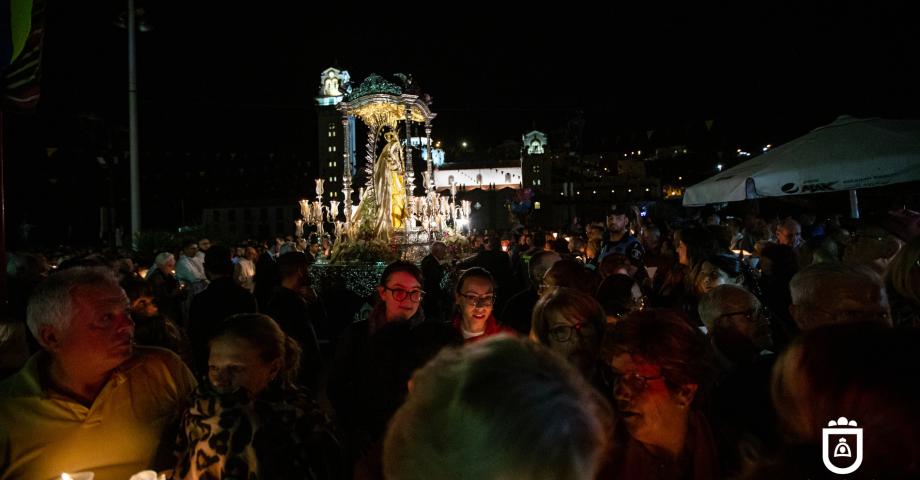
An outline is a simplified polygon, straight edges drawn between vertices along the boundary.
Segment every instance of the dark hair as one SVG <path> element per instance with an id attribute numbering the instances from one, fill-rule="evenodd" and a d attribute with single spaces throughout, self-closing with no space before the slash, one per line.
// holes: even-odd
<path id="1" fill-rule="evenodd" d="M 715 238 L 709 230 L 699 227 L 692 227 L 681 229 L 679 234 L 680 240 L 687 248 L 687 255 L 692 267 L 693 266 L 700 263 L 709 257 L 719 252 L 719 247 Z"/>
<path id="2" fill-rule="evenodd" d="M 598 288 L 595 294 L 595 298 L 602 306 L 606 315 L 620 315 L 629 312 L 632 301 L 632 288 L 636 285 L 636 281 L 628 275 L 622 274 L 616 274 L 606 277 Z"/>
<path id="3" fill-rule="evenodd" d="M 792 246 L 769 243 L 762 248 L 760 255 L 761 258 L 766 258 L 770 260 L 772 270 L 771 274 L 779 278 L 783 278 L 787 281 L 800 270 L 798 256 L 795 250 Z"/>
<path id="4" fill-rule="evenodd" d="M 611 253 L 606 255 L 601 259 L 598 270 L 602 277 L 606 278 L 607 277 L 614 274 L 617 270 L 624 267 L 628 269 L 628 267 L 633 265 L 630 259 L 631 258 L 624 254 L 616 253 Z"/>
<path id="5" fill-rule="evenodd" d="M 570 288 L 557 288 L 538 301 L 534 308 L 531 320 L 531 330 L 540 343 L 549 346 L 549 318 L 553 316 L 591 324 L 596 334 L 591 347 L 596 358 L 602 342 L 606 319 L 603 308 L 592 296 L 578 290 Z"/>
<path id="6" fill-rule="evenodd" d="M 691 326 L 689 319 L 682 312 L 664 309 L 635 312 L 615 324 L 604 339 L 603 352 L 609 363 L 615 355 L 626 353 L 658 366 L 669 387 L 674 391 L 682 385 L 693 384 L 700 385 L 693 405 L 697 405 L 710 383 L 713 369 L 710 345 L 702 332 Z"/>
<path id="7" fill-rule="evenodd" d="M 552 281 L 554 286 L 561 287 L 575 288 L 589 295 L 593 295 L 596 290 L 598 283 L 598 277 L 589 270 L 585 268 L 584 264 L 576 260 L 569 258 L 564 258 L 553 265 L 547 272 L 544 278 Z"/>
<path id="8" fill-rule="evenodd" d="M 280 255 L 277 262 L 279 275 L 282 279 L 293 276 L 308 268 L 311 263 L 310 257 L 309 257 L 302 252 L 291 251 Z"/>
<path id="9" fill-rule="evenodd" d="M 221 245 L 213 245 L 205 253 L 204 266 L 206 271 L 215 274 L 227 276 L 232 275 L 234 267 L 232 260 L 232 252 L 228 247 Z"/>
<path id="10" fill-rule="evenodd" d="M 733 278 L 737 278 L 743 274 L 742 262 L 736 256 L 728 254 L 717 254 L 707 258 L 706 261 Z"/>
<path id="11" fill-rule="evenodd" d="M 480 267 L 473 267 L 466 270 L 462 273 L 457 281 L 455 290 L 457 293 L 461 293 L 462 287 L 467 280 L 471 278 L 478 278 L 488 280 L 494 289 L 495 285 L 494 278 L 488 270 Z"/>
<path id="12" fill-rule="evenodd" d="M 283 365 L 278 377 L 284 387 L 291 387 L 296 384 L 297 376 L 300 367 L 301 349 L 297 341 L 285 334 L 275 321 L 268 315 L 253 313 L 240 313 L 226 318 L 219 326 L 212 337 L 211 341 L 219 337 L 228 336 L 244 340 L 259 350 L 261 359 L 267 363 L 281 358 Z"/>
<path id="13" fill-rule="evenodd" d="M 152 284 L 148 283 L 147 281 L 136 278 L 128 278 L 121 282 L 121 286 L 130 300 L 132 301 L 136 300 L 142 296 L 154 296 L 153 288 Z"/>
<path id="14" fill-rule="evenodd" d="M 707 225 L 705 228 L 710 232 L 721 250 L 726 251 L 730 249 L 733 238 L 733 234 L 730 228 L 725 225 Z"/>
<path id="15" fill-rule="evenodd" d="M 772 397 L 779 419 L 794 437 L 793 441 L 820 445 L 823 424 L 842 414 L 858 421 L 860 427 L 878 434 L 866 436 L 863 472 L 870 478 L 917 478 L 920 473 L 920 447 L 916 440 L 920 425 L 915 409 L 920 399 L 920 387 L 915 380 L 920 374 L 920 354 L 917 345 L 920 341 L 920 329 L 894 329 L 874 323 L 851 323 L 821 326 L 804 333 L 780 356 L 773 371 Z M 802 382 L 795 387 L 806 389 L 798 395 L 790 395 L 788 375 L 797 376 Z"/>
<path id="16" fill-rule="evenodd" d="M 529 260 L 529 269 L 530 279 L 538 285 L 542 281 L 542 277 L 546 272 L 545 270 L 541 272 L 537 270 L 541 265 L 543 258 L 547 256 L 558 256 L 559 254 L 555 252 L 543 250 L 541 249 L 531 256 Z M 542 248 L 542 245 L 539 246 Z"/>
<path id="17" fill-rule="evenodd" d="M 387 266 L 381 275 L 380 282 L 380 286 L 386 286 L 386 283 L 393 274 L 400 272 L 407 273 L 416 279 L 420 285 L 424 285 L 424 278 L 422 272 L 418 266 L 410 262 L 402 260 L 397 260 Z"/>
<path id="18" fill-rule="evenodd" d="M 545 244 L 546 233 L 540 229 L 536 231 L 531 231 L 531 236 L 534 241 L 534 246 L 538 248 L 543 248 Z M 537 239 L 539 239 L 539 244 L 537 243 Z"/>

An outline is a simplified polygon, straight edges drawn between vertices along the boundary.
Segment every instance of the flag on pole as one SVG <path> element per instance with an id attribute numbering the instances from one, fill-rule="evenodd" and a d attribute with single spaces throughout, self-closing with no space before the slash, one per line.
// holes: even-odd
<path id="1" fill-rule="evenodd" d="M 0 0 L 0 70 L 3 74 L 0 78 L 0 107 L 5 111 L 27 112 L 35 109 L 39 100 L 42 50 L 45 22 L 45 0 Z"/>

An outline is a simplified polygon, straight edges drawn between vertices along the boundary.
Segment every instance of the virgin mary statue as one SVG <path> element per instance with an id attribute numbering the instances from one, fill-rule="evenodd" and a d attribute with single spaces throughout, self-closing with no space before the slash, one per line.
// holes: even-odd
<path id="1" fill-rule="evenodd" d="M 352 220 L 353 224 L 365 232 L 372 230 L 376 238 L 388 239 L 391 232 L 404 226 L 407 215 L 407 197 L 405 179 L 404 158 L 398 135 L 395 131 L 389 131 L 384 134 L 386 142 L 373 167 L 371 187 L 364 192 L 359 207 Z"/>

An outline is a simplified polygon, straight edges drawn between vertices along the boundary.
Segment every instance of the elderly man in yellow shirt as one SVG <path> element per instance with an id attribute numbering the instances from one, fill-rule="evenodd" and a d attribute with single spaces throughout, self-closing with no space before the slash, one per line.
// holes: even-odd
<path id="1" fill-rule="evenodd" d="M 165 432 L 181 411 L 185 400 L 196 385 L 195 379 L 182 360 L 168 350 L 133 346 L 134 325 L 128 313 L 128 300 L 111 273 L 103 269 L 77 267 L 52 275 L 36 289 L 28 305 L 28 326 L 43 348 L 17 373 L 0 383 L 0 480 L 47 480 L 61 478 L 62 473 L 93 472 L 96 480 L 126 480 L 133 474 L 145 469 L 170 467 L 154 464 Z"/>

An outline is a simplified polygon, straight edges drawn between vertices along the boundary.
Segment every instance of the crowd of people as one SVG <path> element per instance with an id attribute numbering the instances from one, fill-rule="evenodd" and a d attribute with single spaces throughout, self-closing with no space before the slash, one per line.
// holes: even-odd
<path id="1" fill-rule="evenodd" d="M 913 414 L 920 392 L 920 214 L 902 209 L 855 221 L 806 215 L 767 220 L 752 213 L 736 218 L 710 211 L 680 219 L 654 218 L 630 206 L 615 206 L 605 220 L 569 230 L 518 229 L 471 235 L 471 254 L 459 259 L 448 245 L 436 241 L 420 264 L 396 260 L 383 271 L 373 295 L 363 299 L 345 291 L 349 285 L 313 285 L 311 269 L 330 250 L 327 238 L 229 246 L 191 238 L 139 269 L 130 257 L 81 256 L 54 263 L 35 253 L 9 254 L 10 309 L 0 326 L 0 480 L 58 478 L 62 472 L 93 471 L 96 479 L 122 479 L 151 468 L 173 479 L 499 478 L 608 479 L 822 478 L 832 476 L 822 460 L 822 429 L 841 416 L 856 420 L 865 432 L 857 478 L 915 478 L 920 476 L 920 419 Z"/>

